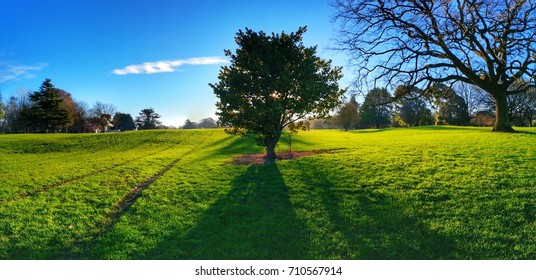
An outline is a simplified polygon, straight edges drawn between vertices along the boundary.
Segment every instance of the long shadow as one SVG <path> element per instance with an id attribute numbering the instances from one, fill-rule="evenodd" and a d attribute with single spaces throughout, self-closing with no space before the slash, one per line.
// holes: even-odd
<path id="1" fill-rule="evenodd" d="M 321 202 L 322 210 L 311 216 L 325 216 L 315 223 L 325 224 L 327 219 L 331 224 L 330 232 L 332 236 L 341 236 L 339 242 L 346 243 L 342 245 L 334 242 L 333 247 L 342 247 L 343 249 L 333 248 L 329 251 L 339 254 L 336 258 L 353 259 L 455 259 L 455 246 L 454 241 L 447 237 L 431 230 L 416 217 L 411 215 L 403 201 L 382 192 L 376 191 L 374 187 L 343 184 L 337 183 L 337 174 L 327 174 L 322 166 L 316 164 L 312 161 L 303 161 L 299 164 L 293 164 L 285 167 L 295 169 L 301 176 L 300 180 L 309 187 L 308 198 L 311 202 L 316 200 Z M 330 252 L 326 252 L 326 257 L 330 258 Z"/>
<path id="2" fill-rule="evenodd" d="M 154 250 L 145 255 L 150 258 L 163 259 L 302 259 L 307 258 L 309 245 L 309 233 L 304 223 L 297 218 L 289 198 L 289 191 L 284 182 L 277 163 L 262 166 L 252 165 L 241 175 L 234 179 L 229 193 L 214 203 L 201 217 L 196 225 L 185 234 L 178 232 L 174 235 L 164 238 Z"/>

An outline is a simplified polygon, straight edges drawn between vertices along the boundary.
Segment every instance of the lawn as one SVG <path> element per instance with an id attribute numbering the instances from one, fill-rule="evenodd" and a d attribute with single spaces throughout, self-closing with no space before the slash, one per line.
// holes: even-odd
<path id="1" fill-rule="evenodd" d="M 245 154 L 263 152 L 252 139 L 229 136 L 221 130 L 145 131 L 103 134 L 0 135 L 0 259 L 536 259 L 536 129 L 523 129 L 517 134 L 490 133 L 488 128 L 448 127 L 424 127 L 411 129 L 360 130 L 347 132 L 335 130 L 316 130 L 293 135 L 293 151 L 325 151 L 314 155 L 263 165 L 235 165 L 232 158 Z M 287 151 L 289 138 L 285 135 L 278 147 L 279 151 Z"/>

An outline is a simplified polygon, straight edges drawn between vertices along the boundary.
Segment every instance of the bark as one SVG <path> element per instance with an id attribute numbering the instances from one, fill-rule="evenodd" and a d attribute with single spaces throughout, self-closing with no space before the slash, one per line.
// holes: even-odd
<path id="1" fill-rule="evenodd" d="M 271 138 L 267 140 L 265 162 L 268 163 L 274 162 L 276 159 L 276 157 L 275 148 L 280 138 L 281 134 L 282 133 L 278 133 L 278 134 Z"/>
<path id="2" fill-rule="evenodd" d="M 508 113 L 508 109 L 507 96 L 504 92 L 499 94 L 496 94 L 493 98 L 495 103 L 496 115 L 494 127 L 492 131 L 495 132 L 516 132 L 511 126 L 509 120 Z"/>

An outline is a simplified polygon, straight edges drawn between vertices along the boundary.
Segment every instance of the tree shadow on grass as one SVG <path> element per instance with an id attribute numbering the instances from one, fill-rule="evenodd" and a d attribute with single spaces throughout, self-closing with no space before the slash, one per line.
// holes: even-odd
<path id="1" fill-rule="evenodd" d="M 150 258 L 165 259 L 302 259 L 307 257 L 309 234 L 306 227 L 296 216 L 289 198 L 288 190 L 283 180 L 277 164 L 271 164 L 260 166 L 250 166 L 244 173 L 233 180 L 231 189 L 229 193 L 214 203 L 201 217 L 196 225 L 185 234 L 178 233 L 164 238 L 158 246 L 151 252 L 146 253 Z"/>
<path id="2" fill-rule="evenodd" d="M 317 224 L 318 229 L 324 227 L 321 231 L 326 232 L 325 240 L 333 240 L 316 249 L 323 258 L 366 259 L 449 259 L 454 258 L 455 247 L 454 241 L 447 237 L 431 230 L 416 217 L 412 215 L 404 201 L 374 187 L 344 184 L 337 181 L 337 173 L 326 173 L 326 169 L 310 160 L 305 159 L 300 163 L 284 166 L 295 170 L 292 174 L 300 174 L 300 179 L 307 187 L 307 199 L 310 203 L 309 209 L 311 217 L 317 217 L 316 221 L 310 221 L 309 224 Z M 315 200 L 319 206 L 314 209 Z"/>

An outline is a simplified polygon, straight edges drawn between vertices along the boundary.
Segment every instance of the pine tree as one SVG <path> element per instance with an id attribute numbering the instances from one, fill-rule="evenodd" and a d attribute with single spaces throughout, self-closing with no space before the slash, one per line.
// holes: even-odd
<path id="1" fill-rule="evenodd" d="M 56 128 L 68 125 L 69 121 L 69 115 L 62 105 L 63 99 L 58 92 L 58 91 L 52 84 L 50 79 L 46 79 L 39 88 L 39 90 L 29 94 L 29 99 L 31 103 L 31 106 L 25 116 L 31 126 L 38 131 L 50 132 L 54 132 Z"/>

